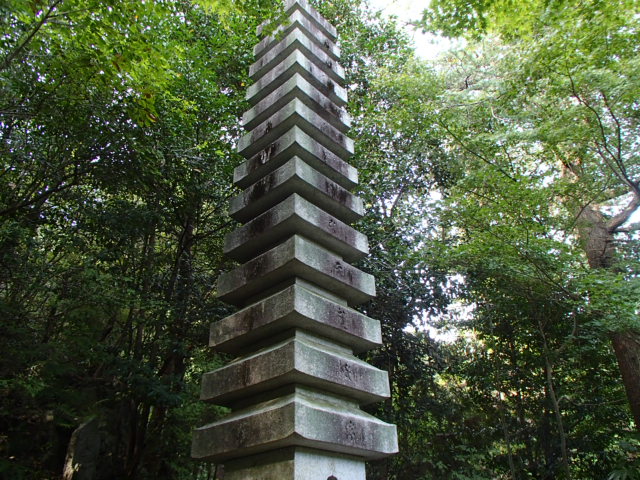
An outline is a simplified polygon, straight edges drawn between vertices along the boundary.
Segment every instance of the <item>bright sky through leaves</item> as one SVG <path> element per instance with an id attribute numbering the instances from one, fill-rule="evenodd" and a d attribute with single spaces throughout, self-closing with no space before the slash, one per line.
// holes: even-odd
<path id="1" fill-rule="evenodd" d="M 424 33 L 411 27 L 411 23 L 421 18 L 423 10 L 428 6 L 430 0 L 420 0 L 416 1 L 408 0 L 368 0 L 371 6 L 382 11 L 389 16 L 396 16 L 401 24 L 405 26 L 406 30 L 413 39 L 415 44 L 415 50 L 418 56 L 425 59 L 432 59 L 453 45 L 453 41 L 428 33 Z"/>

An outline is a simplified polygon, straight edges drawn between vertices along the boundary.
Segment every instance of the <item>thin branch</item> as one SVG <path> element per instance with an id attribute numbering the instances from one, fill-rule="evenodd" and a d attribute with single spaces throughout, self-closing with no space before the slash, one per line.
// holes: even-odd
<path id="1" fill-rule="evenodd" d="M 74 9 L 62 11 L 59 11 L 59 13 L 50 16 L 50 18 L 64 17 L 68 17 L 70 14 L 81 13 L 85 13 L 90 12 L 90 9 L 83 8 L 81 9 Z"/>
<path id="2" fill-rule="evenodd" d="M 563 353 L 567 349 L 569 345 L 571 345 L 577 336 L 578 332 L 578 325 L 577 316 L 574 312 L 571 316 L 573 317 L 573 325 L 571 334 L 568 337 L 556 350 L 556 354 L 559 355 Z"/>
<path id="3" fill-rule="evenodd" d="M 628 180 L 624 175 L 622 171 L 620 171 L 611 164 L 610 161 L 602 150 L 601 148 L 601 144 L 594 139 L 594 144 L 597 152 L 607 166 L 611 171 L 622 183 L 627 185 L 634 190 L 634 185 L 630 184 Z M 615 163 L 620 167 L 619 166 L 618 162 Z"/>
<path id="4" fill-rule="evenodd" d="M 637 231 L 640 231 L 640 222 L 632 224 L 625 228 L 619 228 L 613 233 L 633 233 Z"/>
<path id="5" fill-rule="evenodd" d="M 503 169 L 470 148 L 456 135 L 450 130 L 446 124 L 440 122 L 440 124 L 454 139 L 463 149 L 474 156 L 478 158 L 485 163 L 495 168 L 506 177 L 515 183 L 518 181 Z"/>
<path id="6" fill-rule="evenodd" d="M 616 125 L 615 132 L 616 130 L 617 144 L 615 148 L 615 152 L 612 151 L 608 141 L 604 122 L 599 112 L 584 98 L 579 94 L 576 87 L 572 76 L 568 74 L 571 86 L 572 93 L 575 99 L 593 114 L 599 129 L 602 142 L 594 141 L 599 154 L 608 166 L 621 181 L 630 187 L 633 192 L 640 195 L 640 189 L 637 183 L 628 176 L 626 168 L 622 159 L 622 127 L 610 104 L 607 96 L 601 90 L 600 93 L 608 112 Z M 601 148 L 605 151 L 608 156 L 612 159 L 617 168 L 610 164 Z"/>
<path id="7" fill-rule="evenodd" d="M 387 218 L 392 218 L 398 205 L 400 200 L 403 195 L 406 188 L 406 184 L 403 184 L 399 190 L 399 191 L 391 207 L 387 216 Z"/>
<path id="8" fill-rule="evenodd" d="M 516 247 L 515 246 L 516 251 L 528 261 L 530 262 L 534 269 L 540 273 L 543 277 L 547 279 L 549 285 L 558 289 L 564 293 L 567 297 L 574 301 L 580 301 L 584 299 L 581 296 L 567 289 L 562 283 L 551 276 L 544 268 L 540 266 L 536 260 L 532 258 L 529 254 Z"/>
<path id="9" fill-rule="evenodd" d="M 60 184 L 56 187 L 45 190 L 36 196 L 29 198 L 17 203 L 15 203 L 7 208 L 0 210 L 0 217 L 12 214 L 18 210 L 37 203 L 41 201 L 46 199 L 55 193 L 58 193 L 71 187 L 75 185 L 75 182 L 71 182 L 73 183 Z"/>
<path id="10" fill-rule="evenodd" d="M 578 213 L 575 217 L 567 230 L 572 231 L 577 224 L 580 219 L 587 208 L 592 208 L 592 204 L 594 204 L 595 200 L 593 199 L 587 202 L 587 203 L 583 205 Z"/>
<path id="11" fill-rule="evenodd" d="M 565 478 L 570 479 L 569 459 L 566 442 L 566 435 L 558 398 L 556 392 L 553 378 L 554 370 L 554 364 L 550 358 L 550 352 L 546 336 L 543 327 L 542 323 L 539 319 L 538 326 L 543 342 L 543 347 L 545 366 L 545 375 L 547 383 L 549 398 L 552 404 L 557 423 L 558 433 L 560 437 L 560 446 L 562 457 L 562 466 L 565 471 Z"/>
<path id="12" fill-rule="evenodd" d="M 571 86 L 572 93 L 574 97 L 577 101 L 588 109 L 592 112 L 598 124 L 600 131 L 601 136 L 603 140 L 603 147 L 612 158 L 616 161 L 616 156 L 609 149 L 607 140 L 606 131 L 600 115 L 597 110 L 578 93 L 575 83 L 571 74 L 568 74 Z"/>
<path id="13" fill-rule="evenodd" d="M 13 60 L 18 57 L 27 46 L 33 39 L 38 32 L 49 19 L 56 8 L 63 0 L 54 0 L 52 4 L 49 7 L 47 11 L 29 34 L 17 47 L 14 51 L 7 55 L 0 66 L 0 71 L 7 69 Z"/>
<path id="14" fill-rule="evenodd" d="M 619 213 L 613 217 L 608 221 L 606 225 L 607 229 L 610 233 L 615 233 L 633 214 L 640 206 L 640 195 L 635 194 L 627 206 Z"/>
<path id="15" fill-rule="evenodd" d="M 605 105 L 611 117 L 616 125 L 617 149 L 617 158 L 620 159 L 618 163 L 619 166 L 623 175 L 628 179 L 628 177 L 625 165 L 621 162 L 622 156 L 622 128 L 620 123 L 617 117 L 614 113 L 612 108 L 609 103 L 607 95 L 600 89 L 600 93 L 603 99 Z"/>
<path id="16" fill-rule="evenodd" d="M 530 264 L 542 277 L 540 280 L 562 292 L 568 298 L 574 301 L 580 301 L 584 300 L 581 296 L 571 291 L 562 284 L 561 280 L 555 278 L 534 258 L 526 251 L 522 249 L 505 239 L 496 232 L 496 229 L 489 228 L 484 230 L 486 233 L 500 241 L 502 245 L 506 245 L 512 248 L 516 253 Z M 469 193 L 489 201 L 495 201 L 472 190 L 465 190 Z"/>

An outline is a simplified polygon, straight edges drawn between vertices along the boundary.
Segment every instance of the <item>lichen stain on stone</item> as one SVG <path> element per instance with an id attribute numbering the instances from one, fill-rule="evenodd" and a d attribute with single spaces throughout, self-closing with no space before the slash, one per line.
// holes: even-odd
<path id="1" fill-rule="evenodd" d="M 342 116 L 342 111 L 334 104 L 330 102 L 329 101 L 328 107 L 329 111 L 334 115 L 339 118 L 343 117 Z"/>
<path id="2" fill-rule="evenodd" d="M 259 275 L 263 271 L 264 267 L 265 261 L 264 257 L 260 256 L 254 259 L 254 260 L 247 264 L 247 278 L 253 278 Z"/>
<path id="3" fill-rule="evenodd" d="M 271 211 L 267 211 L 262 215 L 252 221 L 249 225 L 249 234 L 253 237 L 264 232 L 272 223 L 273 219 L 273 214 Z"/>
<path id="4" fill-rule="evenodd" d="M 328 90 L 328 91 L 333 92 L 335 90 L 335 86 L 334 82 L 331 81 L 331 79 L 329 79 L 326 86 Z"/>
<path id="5" fill-rule="evenodd" d="M 258 160 L 261 165 L 267 163 L 276 152 L 278 147 L 278 143 L 274 142 L 261 151 L 258 155 Z"/>
<path id="6" fill-rule="evenodd" d="M 327 179 L 324 183 L 324 190 L 331 198 L 344 205 L 346 204 L 349 197 L 349 192 L 340 187 L 333 182 Z"/>
<path id="7" fill-rule="evenodd" d="M 246 361 L 242 363 L 241 370 L 242 385 L 245 386 L 250 385 L 251 381 L 251 375 L 250 362 Z"/>
<path id="8" fill-rule="evenodd" d="M 258 182 L 253 185 L 247 192 L 248 201 L 253 201 L 259 199 L 272 189 L 276 181 L 273 175 L 268 175 Z"/>

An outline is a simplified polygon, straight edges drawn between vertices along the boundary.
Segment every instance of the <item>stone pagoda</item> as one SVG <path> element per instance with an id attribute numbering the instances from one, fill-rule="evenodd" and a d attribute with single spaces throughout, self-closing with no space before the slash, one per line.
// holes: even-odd
<path id="1" fill-rule="evenodd" d="M 284 5 L 289 21 L 254 47 L 256 61 L 249 70 L 254 83 L 246 95 L 251 107 L 242 118 L 248 133 L 239 141 L 238 150 L 247 160 L 234 171 L 234 183 L 244 190 L 231 201 L 230 214 L 243 225 L 225 238 L 225 254 L 241 263 L 238 267 L 219 276 L 218 298 L 241 308 L 238 312 L 211 325 L 210 346 L 236 357 L 227 366 L 203 375 L 201 399 L 232 409 L 224 419 L 194 430 L 192 457 L 225 464 L 225 480 L 365 480 L 365 461 L 397 453 L 396 428 L 362 411 L 359 406 L 389 398 L 388 374 L 353 356 L 381 345 L 380 323 L 351 308 L 376 296 L 374 278 L 349 264 L 368 254 L 368 238 L 348 225 L 363 216 L 363 202 L 350 192 L 358 183 L 357 171 L 346 162 L 353 153 L 353 141 L 346 136 L 351 121 L 344 109 L 347 99 L 335 28 L 304 0 L 287 0 Z"/>

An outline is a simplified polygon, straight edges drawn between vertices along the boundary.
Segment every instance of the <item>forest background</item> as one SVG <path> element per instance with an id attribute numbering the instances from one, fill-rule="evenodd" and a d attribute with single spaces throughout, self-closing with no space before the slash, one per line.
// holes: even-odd
<path id="1" fill-rule="evenodd" d="M 640 299 L 638 226 L 633 215 L 640 205 L 640 8 L 635 0 L 432 0 L 416 27 L 465 42 L 434 60 L 417 59 L 403 27 L 359 0 L 319 0 L 314 4 L 340 31 L 357 151 L 351 162 L 361 171 L 360 190 L 369 212 L 357 227 L 369 236 L 372 253 L 359 267 L 377 276 L 378 295 L 363 311 L 382 321 L 385 345 L 366 359 L 390 373 L 393 397 L 371 411 L 399 427 L 400 455 L 369 465 L 369 479 L 640 479 Z M 241 161 L 233 148 L 242 132 L 240 122 L 257 23 L 280 14 L 272 2 L 257 0 L 3 0 L 0 4 L 0 477 L 10 479 L 59 479 L 73 430 L 92 417 L 100 424 L 101 452 L 96 479 L 214 479 L 217 467 L 189 460 L 190 429 L 221 416 L 222 410 L 198 401 L 200 375 L 227 360 L 206 348 L 209 323 L 231 312 L 215 298 L 215 279 L 233 265 L 221 256 L 223 235 L 235 227 L 227 213 L 233 167 Z"/>

